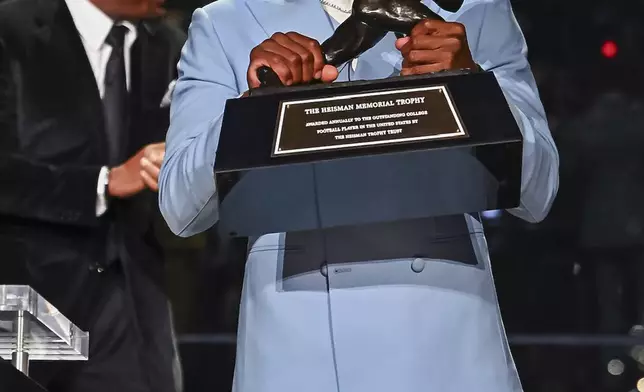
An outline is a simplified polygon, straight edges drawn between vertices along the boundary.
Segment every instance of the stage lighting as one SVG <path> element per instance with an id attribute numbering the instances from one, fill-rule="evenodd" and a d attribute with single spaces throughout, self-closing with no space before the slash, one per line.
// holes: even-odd
<path id="1" fill-rule="evenodd" d="M 616 43 L 614 41 L 608 40 L 603 43 L 601 47 L 601 52 L 603 56 L 610 59 L 610 58 L 614 58 L 618 53 L 618 47 Z"/>

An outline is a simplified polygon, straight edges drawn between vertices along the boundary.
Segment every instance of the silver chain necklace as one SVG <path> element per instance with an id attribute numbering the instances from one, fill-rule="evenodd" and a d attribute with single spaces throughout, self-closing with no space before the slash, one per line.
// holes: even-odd
<path id="1" fill-rule="evenodd" d="M 344 13 L 351 13 L 351 11 L 349 8 L 348 10 L 341 7 L 327 0 L 320 0 L 322 4 L 323 4 Z"/>

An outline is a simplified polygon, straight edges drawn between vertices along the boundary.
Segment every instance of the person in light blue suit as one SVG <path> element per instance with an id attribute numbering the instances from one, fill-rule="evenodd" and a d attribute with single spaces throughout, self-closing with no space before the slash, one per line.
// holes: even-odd
<path id="1" fill-rule="evenodd" d="M 507 342 L 497 302 L 485 237 L 478 215 L 428 219 L 415 227 L 390 225 L 367 235 L 357 228 L 338 239 L 338 248 L 355 246 L 354 252 L 382 247 L 385 254 L 398 246 L 401 257 L 373 258 L 343 263 L 342 258 L 320 265 L 318 256 L 297 233 L 273 233 L 250 240 L 240 311 L 234 392 L 518 392 L 522 389 Z M 171 123 L 166 142 L 166 155 L 160 176 L 159 206 L 172 232 L 185 238 L 211 228 L 218 220 L 217 192 L 213 172 L 225 100 L 238 98 L 257 83 L 252 71 L 268 60 L 260 54 L 286 36 L 322 42 L 332 34 L 352 4 L 336 0 L 230 0 L 220 0 L 195 11 L 180 63 L 179 76 L 172 98 Z M 429 0 L 425 4 L 447 21 L 418 27 L 413 35 L 439 36 L 441 31 L 455 32 L 449 41 L 411 53 L 410 42 L 427 42 L 431 39 L 397 39 L 392 33 L 334 76 L 322 75 L 322 68 L 299 72 L 280 71 L 281 80 L 305 81 L 313 77 L 338 81 L 385 78 L 389 76 L 477 66 L 495 74 L 524 137 L 521 205 L 509 212 L 532 223 L 544 220 L 557 193 L 559 159 L 528 62 L 525 41 L 508 0 L 466 0 L 458 12 L 448 12 Z M 431 257 L 415 257 L 414 246 L 426 246 Z M 297 265 L 287 265 L 292 247 L 299 249 Z M 470 248 L 473 262 L 462 252 Z M 289 247 L 289 240 L 303 242 Z"/>

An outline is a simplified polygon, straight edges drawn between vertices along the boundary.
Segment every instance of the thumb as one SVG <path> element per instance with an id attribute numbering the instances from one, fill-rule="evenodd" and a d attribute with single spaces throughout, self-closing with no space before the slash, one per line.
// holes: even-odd
<path id="1" fill-rule="evenodd" d="M 152 149 L 149 154 L 148 159 L 155 164 L 161 164 L 164 158 L 165 154 L 165 150 L 157 148 L 158 149 Z"/>
<path id="2" fill-rule="evenodd" d="M 322 72 L 321 81 L 325 83 L 331 83 L 336 80 L 339 74 L 339 73 L 336 67 L 331 65 L 325 65 L 322 70 Z"/>
<path id="3" fill-rule="evenodd" d="M 396 40 L 395 45 L 396 49 L 400 50 L 409 42 L 410 38 L 411 37 L 404 37 Z"/>
<path id="4" fill-rule="evenodd" d="M 247 73 L 247 80 L 249 88 L 256 88 L 260 86 L 260 82 L 257 73 L 260 67 L 265 66 L 269 66 L 268 62 L 261 59 L 254 59 L 249 66 Z"/>

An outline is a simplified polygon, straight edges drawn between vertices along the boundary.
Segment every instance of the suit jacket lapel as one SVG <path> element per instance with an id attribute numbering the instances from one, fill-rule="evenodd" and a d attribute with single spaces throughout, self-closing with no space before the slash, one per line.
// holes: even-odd
<path id="1" fill-rule="evenodd" d="M 83 119 L 83 133 L 89 133 L 89 137 L 93 139 L 96 150 L 99 155 L 105 154 L 106 142 L 104 132 L 104 124 L 102 103 L 93 72 L 80 37 L 70 13 L 63 0 L 41 0 L 38 14 L 35 21 L 37 28 L 34 32 L 35 36 L 35 42 L 33 52 L 43 63 L 48 64 L 47 71 L 42 74 L 43 82 L 53 86 L 52 91 L 57 91 L 56 96 L 49 99 L 56 99 L 56 108 L 73 108 L 77 117 Z"/>
<path id="2" fill-rule="evenodd" d="M 138 25 L 138 37 L 131 50 L 131 82 L 130 101 L 131 113 L 130 123 L 131 127 L 128 134 L 128 142 L 126 150 L 131 154 L 135 153 L 137 148 L 154 140 L 159 140 L 158 129 L 164 127 L 160 125 L 165 119 L 167 123 L 168 110 L 159 108 L 162 100 L 172 79 L 176 78 L 176 61 L 173 57 L 171 43 L 157 28 L 154 24 L 145 22 Z"/>
<path id="3" fill-rule="evenodd" d="M 246 4 L 257 21 L 263 29 L 266 34 L 267 38 L 277 32 L 283 32 L 294 31 L 317 40 L 321 43 L 329 37 L 333 33 L 334 29 L 328 16 L 323 9 L 319 0 L 247 0 Z"/>
<path id="4" fill-rule="evenodd" d="M 132 78 L 131 93 L 134 105 L 139 105 L 141 109 L 158 109 L 163 95 L 168 86 L 169 81 L 173 78 L 173 69 L 177 65 L 167 66 L 172 63 L 170 56 L 170 46 L 168 42 L 157 30 L 156 25 L 149 23 L 141 23 L 138 28 L 138 37 L 132 48 L 131 54 L 132 58 L 131 69 Z"/>

